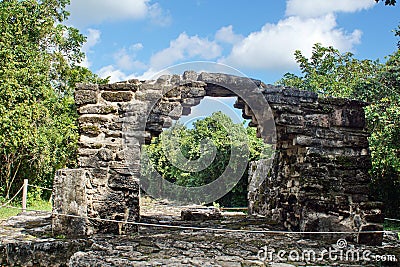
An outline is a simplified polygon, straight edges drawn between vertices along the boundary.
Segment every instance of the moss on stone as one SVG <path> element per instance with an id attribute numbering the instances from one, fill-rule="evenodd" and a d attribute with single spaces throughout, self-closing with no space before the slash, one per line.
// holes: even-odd
<path id="1" fill-rule="evenodd" d="M 129 102 L 132 98 L 132 93 L 130 92 L 114 92 L 106 91 L 101 94 L 102 98 L 107 101 L 114 102 Z"/>
<path id="2" fill-rule="evenodd" d="M 85 134 L 92 136 L 98 136 L 101 132 L 100 128 L 94 125 L 86 125 L 81 127 L 81 131 L 84 135 Z"/>
<path id="3" fill-rule="evenodd" d="M 100 113 L 104 114 L 113 113 L 117 112 L 117 108 L 113 106 L 105 106 L 101 108 Z"/>
<path id="4" fill-rule="evenodd" d="M 335 160 L 335 163 L 342 166 L 347 167 L 353 166 L 355 163 L 353 158 L 346 156 L 337 156 Z"/>

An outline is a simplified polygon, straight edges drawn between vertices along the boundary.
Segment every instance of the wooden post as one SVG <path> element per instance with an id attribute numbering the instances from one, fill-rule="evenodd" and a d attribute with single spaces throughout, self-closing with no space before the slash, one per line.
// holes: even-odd
<path id="1" fill-rule="evenodd" d="M 28 179 L 24 179 L 23 191 L 22 200 L 22 212 L 26 212 L 27 206 L 27 200 L 28 184 Z"/>

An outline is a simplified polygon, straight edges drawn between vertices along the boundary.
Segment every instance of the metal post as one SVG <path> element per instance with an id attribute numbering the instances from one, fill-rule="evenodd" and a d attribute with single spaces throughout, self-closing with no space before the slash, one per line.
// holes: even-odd
<path id="1" fill-rule="evenodd" d="M 22 200 L 22 212 L 26 212 L 27 206 L 27 200 L 28 184 L 28 179 L 24 179 L 23 191 Z"/>

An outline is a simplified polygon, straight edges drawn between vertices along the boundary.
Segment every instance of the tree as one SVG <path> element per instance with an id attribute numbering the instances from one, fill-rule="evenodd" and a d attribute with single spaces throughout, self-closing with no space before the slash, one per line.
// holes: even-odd
<path id="1" fill-rule="evenodd" d="M 144 148 L 150 159 L 150 162 L 163 177 L 164 179 L 182 186 L 190 187 L 208 184 L 218 178 L 227 168 L 231 153 L 234 146 L 240 150 L 241 146 L 247 143 L 249 149 L 250 155 L 242 154 L 241 162 L 253 161 L 270 156 L 271 151 L 268 145 L 264 144 L 262 140 L 256 137 L 255 128 L 248 127 L 244 130 L 242 124 L 234 124 L 228 116 L 220 112 L 215 112 L 209 117 L 199 120 L 194 123 L 193 129 L 189 129 L 179 124 L 163 132 L 161 136 L 152 140 L 151 144 Z M 202 156 L 212 154 L 213 150 L 205 145 L 206 149 L 201 148 L 202 141 L 206 139 L 211 140 L 216 149 L 215 158 L 208 167 L 200 171 L 196 171 L 193 167 L 191 170 L 189 165 L 181 167 L 174 163 L 179 156 L 179 151 L 184 155 L 186 159 L 195 160 Z M 246 171 L 236 186 L 226 195 L 217 202 L 225 206 L 247 206 L 247 183 L 248 176 Z M 176 147 L 178 145 L 178 152 L 171 149 L 164 150 L 170 146 Z M 148 166 L 142 166 L 142 170 L 148 168 Z M 177 141 L 174 135 L 179 138 Z"/>
<path id="2" fill-rule="evenodd" d="M 379 1 L 383 1 L 381 2 L 385 1 L 385 5 L 389 5 L 394 6 L 396 4 L 396 0 L 376 0 L 374 1 L 378 3 Z"/>
<path id="3" fill-rule="evenodd" d="M 0 82 L 0 178 L 1 182 L 0 193 L 7 198 L 18 189 L 24 178 L 29 178 L 31 183 L 36 182 L 51 187 L 52 178 L 56 169 L 61 168 L 73 163 L 77 140 L 76 111 L 72 95 L 76 82 L 91 82 L 98 83 L 107 81 L 99 78 L 87 69 L 79 66 L 84 56 L 80 49 L 86 38 L 76 30 L 61 23 L 68 17 L 68 13 L 65 9 L 70 0 L 2 0 L 0 4 Z"/>
<path id="4" fill-rule="evenodd" d="M 349 52 L 345 53 L 341 53 L 336 49 L 332 47 L 324 47 L 320 44 L 315 44 L 310 59 L 304 56 L 299 50 L 295 51 L 295 58 L 304 76 L 300 77 L 290 73 L 285 74 L 283 78 L 276 83 L 288 86 L 292 86 L 301 89 L 316 92 L 323 96 L 346 97 L 358 97 L 353 95 L 361 84 L 368 83 L 373 77 L 380 66 L 377 61 L 355 59 L 353 54 Z"/>
<path id="5" fill-rule="evenodd" d="M 398 211 L 400 204 L 400 49 L 387 58 L 387 62 L 383 65 L 377 61 L 355 59 L 352 53 L 341 53 L 332 47 L 326 47 L 316 44 L 313 48 L 312 56 L 308 59 L 299 51 L 294 52 L 303 75 L 286 74 L 277 83 L 282 85 L 291 86 L 320 93 L 320 97 L 347 97 L 369 102 L 369 106 L 365 108 L 367 123 L 371 136 L 369 140 L 372 159 L 372 166 L 371 175 L 373 179 L 372 188 L 376 196 L 386 204 L 386 216 L 399 216 Z"/>

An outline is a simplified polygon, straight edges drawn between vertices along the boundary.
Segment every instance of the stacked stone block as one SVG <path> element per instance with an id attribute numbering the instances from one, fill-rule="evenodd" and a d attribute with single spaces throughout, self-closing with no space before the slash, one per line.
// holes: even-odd
<path id="1" fill-rule="evenodd" d="M 361 231 L 381 228 L 382 217 L 379 203 L 371 201 L 368 194 L 370 159 L 363 107 L 365 103 L 344 99 L 320 98 L 314 93 L 264 84 L 260 81 L 223 74 L 187 72 L 181 75 L 166 75 L 151 81 L 134 80 L 104 85 L 80 85 L 76 88 L 75 99 L 79 115 L 78 119 L 80 136 L 78 155 L 78 170 L 61 170 L 55 177 L 55 211 L 59 213 L 81 214 L 88 218 L 77 222 L 56 216 L 52 223 L 55 231 L 64 232 L 73 224 L 80 225 L 74 230 L 77 234 L 108 233 L 128 233 L 136 229 L 133 225 L 102 221 L 97 219 L 132 221 L 139 221 L 139 186 L 141 145 L 150 141 L 152 137 L 157 136 L 181 116 L 190 114 L 191 107 L 198 105 L 205 96 L 230 97 L 237 95 L 222 85 L 241 90 L 242 95 L 251 98 L 255 89 L 268 101 L 269 106 L 254 105 L 250 107 L 240 96 L 234 107 L 241 109 L 244 118 L 252 120 L 250 125 L 258 128 L 258 136 L 276 146 L 272 169 L 265 167 L 272 162 L 266 160 L 251 164 L 249 195 L 249 212 L 271 216 L 290 230 L 311 231 Z M 266 114 L 257 119 L 254 114 Z M 366 240 L 372 236 L 360 236 Z"/>
<path id="2" fill-rule="evenodd" d="M 287 88 L 278 88 L 263 91 L 274 113 L 277 135 L 276 153 L 273 162 L 272 170 L 265 169 L 265 161 L 253 162 L 250 168 L 250 185 L 252 179 L 259 180 L 265 178 L 259 188 L 249 188 L 249 208 L 251 213 L 267 215 L 282 223 L 286 228 L 296 231 L 338 231 L 342 232 L 382 230 L 383 217 L 381 213 L 381 203 L 372 201 L 369 195 L 369 185 L 370 179 L 368 172 L 371 166 L 371 161 L 368 146 L 368 133 L 365 129 L 364 103 L 354 100 L 331 98 L 320 98 L 314 93 Z M 373 243 L 380 244 L 382 240 L 382 233 L 366 235 L 358 235 L 358 242 L 363 243 Z"/>

